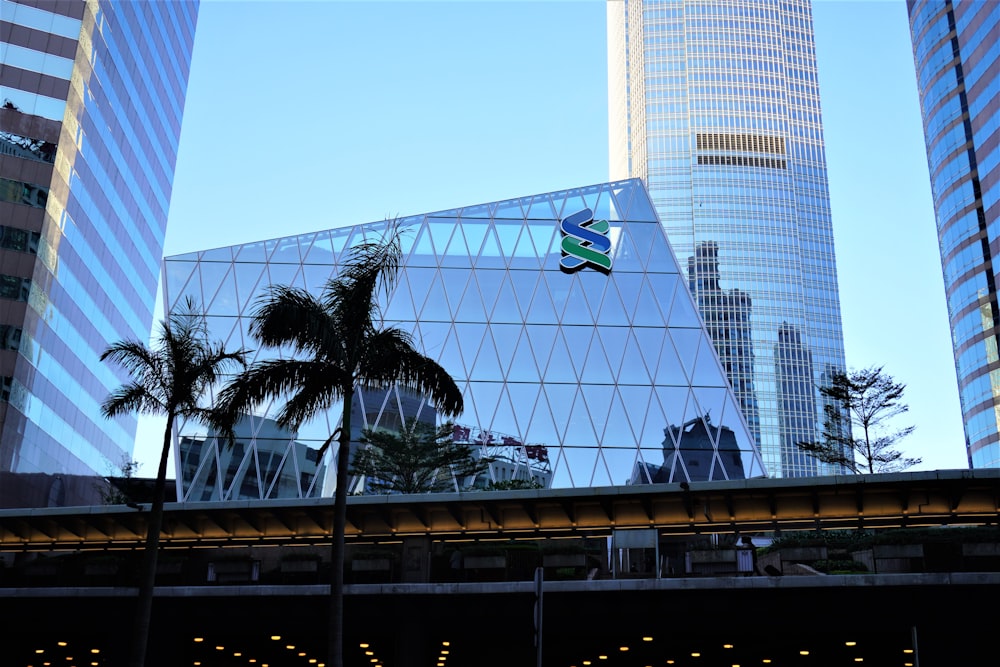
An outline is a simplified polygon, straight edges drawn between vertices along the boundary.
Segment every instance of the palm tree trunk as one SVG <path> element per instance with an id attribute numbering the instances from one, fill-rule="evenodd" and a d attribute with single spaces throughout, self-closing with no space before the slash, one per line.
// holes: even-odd
<path id="1" fill-rule="evenodd" d="M 171 410 L 168 414 L 161 454 L 147 526 L 147 531 L 139 589 L 138 602 L 134 620 L 132 640 L 132 653 L 129 661 L 130 667 L 144 667 L 151 624 L 151 614 L 158 553 L 158 545 L 162 526 L 166 471 L 174 416 Z"/>
<path id="2" fill-rule="evenodd" d="M 344 578 L 346 507 L 351 434 L 350 413 L 354 390 L 353 385 L 344 388 L 343 395 L 344 405 L 338 451 L 336 462 L 337 467 L 333 523 L 331 531 L 332 535 L 331 558 L 331 578 L 329 608 L 329 631 L 328 666 L 333 667 L 343 667 Z"/>

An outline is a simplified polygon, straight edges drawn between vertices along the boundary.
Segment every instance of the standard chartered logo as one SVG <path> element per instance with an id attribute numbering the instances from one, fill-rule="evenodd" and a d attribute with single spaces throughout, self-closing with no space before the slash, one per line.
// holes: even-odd
<path id="1" fill-rule="evenodd" d="M 610 226 L 607 220 L 594 220 L 592 210 L 587 208 L 568 216 L 560 221 L 560 229 L 563 235 L 561 247 L 564 256 L 560 260 L 561 267 L 568 271 L 575 271 L 587 264 L 605 272 L 610 271 L 612 264 L 612 259 L 610 255 L 611 243 L 608 234 Z"/>

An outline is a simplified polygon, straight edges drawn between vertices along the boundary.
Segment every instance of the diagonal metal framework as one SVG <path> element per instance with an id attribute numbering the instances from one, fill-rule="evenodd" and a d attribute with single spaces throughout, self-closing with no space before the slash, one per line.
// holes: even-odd
<path id="1" fill-rule="evenodd" d="M 687 281 L 641 181 L 632 179 L 403 218 L 405 257 L 393 292 L 382 304 L 386 324 L 410 332 L 419 350 L 441 363 L 461 386 L 467 410 L 457 419 L 456 436 L 499 462 L 477 479 L 455 480 L 454 491 L 512 479 L 532 480 L 547 488 L 563 488 L 764 477 L 766 472 L 752 435 L 687 286 Z M 338 272 L 357 242 L 382 236 L 386 221 L 168 257 L 164 262 L 165 305 L 168 309 L 191 295 L 204 306 L 212 335 L 234 348 L 259 348 L 247 333 L 255 302 L 269 284 L 287 284 L 317 292 Z M 294 433 L 277 429 L 267 417 L 278 406 L 264 405 L 239 428 L 240 445 L 232 451 L 220 448 L 212 435 L 182 423 L 177 469 L 182 500 L 224 500 L 330 496 L 332 492 L 332 448 L 321 462 L 309 457 L 338 424 L 342 405 Z M 362 427 L 393 427 L 405 418 L 441 421 L 421 396 L 359 389 L 352 411 L 356 439 Z M 567 246 L 566 221 L 587 210 L 594 223 L 581 233 L 601 239 L 607 265 L 567 268 L 560 262 L 568 246 L 574 253 L 593 249 L 577 240 Z M 355 481 L 350 492 L 364 492 L 364 481 Z"/>

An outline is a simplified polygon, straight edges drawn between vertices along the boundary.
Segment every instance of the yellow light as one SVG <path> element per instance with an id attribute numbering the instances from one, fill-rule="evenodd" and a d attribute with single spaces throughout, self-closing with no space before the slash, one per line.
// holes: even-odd
<path id="1" fill-rule="evenodd" d="M 904 654 L 911 654 L 914 652 L 913 649 L 903 649 Z"/>
<path id="2" fill-rule="evenodd" d="M 361 647 L 359 648 L 368 648 L 370 644 L 366 643 L 362 643 L 358 645 Z"/>
<path id="3" fill-rule="evenodd" d="M 368 656 L 373 656 L 374 654 L 374 652 L 369 650 L 367 651 L 365 651 L 365 655 Z"/>
<path id="4" fill-rule="evenodd" d="M 57 642 L 57 645 L 61 647 L 63 647 L 67 646 L 67 643 L 63 641 L 59 641 L 61 642 Z"/>
<path id="5" fill-rule="evenodd" d="M 91 649 L 91 651 L 89 651 L 93 654 L 97 654 L 100 653 L 100 650 L 95 648 L 96 649 Z"/>
<path id="6" fill-rule="evenodd" d="M 723 648 L 728 649 L 732 649 L 734 645 L 730 644 L 725 644 L 724 643 Z"/>
<path id="7" fill-rule="evenodd" d="M 298 657 L 305 657 L 306 655 L 306 653 L 304 652 L 300 652 L 296 655 L 298 655 Z"/>
<path id="8" fill-rule="evenodd" d="M 809 655 L 809 651 L 807 650 L 800 650 L 799 653 L 801 655 L 806 656 L 804 655 Z"/>
<path id="9" fill-rule="evenodd" d="M 671 665 L 674 664 L 674 660 L 667 660 L 666 663 Z"/>
<path id="10" fill-rule="evenodd" d="M 286 647 L 285 648 L 289 650 L 294 650 L 295 648 L 295 646 L 293 645 L 286 645 Z"/>
<path id="11" fill-rule="evenodd" d="M 845 645 L 851 647 L 856 646 L 856 642 L 854 641 L 847 641 L 846 640 Z"/>
<path id="12" fill-rule="evenodd" d="M 36 649 L 35 653 L 37 654 L 41 654 L 44 653 L 44 649 Z"/>
<path id="13" fill-rule="evenodd" d="M 445 646 L 450 646 L 450 642 L 448 641 L 442 641 L 442 645 Z"/>
<path id="14" fill-rule="evenodd" d="M 855 660 L 853 661 L 858 662 L 862 662 L 864 659 L 861 657 L 857 657 L 853 659 Z"/>
<path id="15" fill-rule="evenodd" d="M 443 655 L 447 655 L 449 654 L 449 650 L 442 650 L 441 653 Z"/>
<path id="16" fill-rule="evenodd" d="M 907 662 L 905 664 L 904 662 L 904 667 L 913 667 L 913 663 Z"/>
<path id="17" fill-rule="evenodd" d="M 279 635 L 273 635 L 272 634 L 271 639 L 276 641 L 281 639 L 281 636 Z"/>
<path id="18" fill-rule="evenodd" d="M 582 664 L 586 666 L 591 665 L 591 661 L 587 660 L 583 661 Z"/>
<path id="19" fill-rule="evenodd" d="M 311 664 L 315 664 L 317 661 L 317 659 L 309 659 L 309 663 Z"/>
<path id="20" fill-rule="evenodd" d="M 700 657 L 701 654 L 698 652 L 693 652 L 691 655 L 691 657 Z"/>
<path id="21" fill-rule="evenodd" d="M 445 663 L 441 662 L 438 662 L 437 665 L 437 667 L 445 667 Z"/>
<path id="22" fill-rule="evenodd" d="M 242 655 L 242 653 L 240 652 L 234 652 L 234 657 L 241 657 Z"/>
<path id="23" fill-rule="evenodd" d="M 378 663 L 378 659 L 377 658 L 373 658 L 369 661 L 372 663 Z"/>
<path id="24" fill-rule="evenodd" d="M 99 664 L 98 662 L 94 661 L 93 660 L 90 664 L 93 666 L 98 666 Z"/>
<path id="25" fill-rule="evenodd" d="M 765 664 L 769 664 L 771 663 L 771 659 L 766 659 L 766 658 L 761 661 Z"/>
<path id="26" fill-rule="evenodd" d="M 193 641 L 197 643 L 199 642 L 203 642 L 204 640 L 204 638 L 200 637 L 196 637 L 192 639 L 194 640 Z"/>
<path id="27" fill-rule="evenodd" d="M 649 642 L 653 641 L 653 637 L 647 636 L 646 636 L 641 639 L 645 642 Z"/>
<path id="28" fill-rule="evenodd" d="M 196 661 L 192 664 L 196 667 L 200 666 L 201 664 L 201 662 L 200 661 Z"/>
<path id="29" fill-rule="evenodd" d="M 220 651 L 224 650 L 224 646 L 216 646 L 215 648 Z"/>
<path id="30" fill-rule="evenodd" d="M 627 652 L 629 649 L 629 647 L 627 646 L 623 646 L 618 649 L 622 652 Z"/>
<path id="31" fill-rule="evenodd" d="M 606 655 L 600 655 L 598 656 L 599 660 L 607 660 L 608 656 Z"/>

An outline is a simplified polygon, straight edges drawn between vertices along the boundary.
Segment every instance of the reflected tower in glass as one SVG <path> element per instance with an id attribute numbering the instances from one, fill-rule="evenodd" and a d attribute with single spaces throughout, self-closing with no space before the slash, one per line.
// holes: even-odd
<path id="1" fill-rule="evenodd" d="M 133 453 L 137 418 L 104 419 L 99 405 L 126 377 L 98 358 L 110 343 L 122 339 L 149 340 L 198 9 L 198 0 L 159 2 L 113 2 L 106 0 L 51 2 L 0 0 L 2 52 L 0 71 L 0 397 L 0 506 L 77 504 L 94 491 L 92 479 L 71 488 L 69 480 L 86 475 L 106 475 Z"/>
<path id="2" fill-rule="evenodd" d="M 393 293 L 381 303 L 386 323 L 410 331 L 419 351 L 437 360 L 456 380 L 464 395 L 465 411 L 454 423 L 454 437 L 497 461 L 487 472 L 491 479 L 455 479 L 453 491 L 515 479 L 530 479 L 548 487 L 581 487 L 663 482 L 746 479 L 765 476 L 762 460 L 676 259 L 640 180 L 628 180 L 402 218 L 405 257 Z M 168 257 L 163 261 L 166 309 L 191 296 L 204 305 L 210 331 L 230 348 L 260 348 L 247 333 L 254 304 L 269 284 L 293 285 L 316 292 L 337 272 L 351 245 L 383 235 L 386 221 Z M 404 418 L 441 422 L 424 398 L 400 392 L 359 388 L 357 403 L 352 405 L 355 446 L 360 428 L 396 427 Z M 289 463 L 299 442 L 317 450 L 338 425 L 343 406 L 337 406 L 287 437 Z M 253 433 L 263 432 L 281 404 L 261 406 L 248 422 L 244 466 L 253 471 L 260 464 L 253 451 Z M 296 492 L 304 497 L 331 494 L 333 478 L 328 452 L 315 468 L 326 471 L 325 483 L 318 474 Z M 268 497 L 279 468 L 241 476 L 242 484 L 257 475 L 260 498 Z M 196 478 L 222 479 L 226 471 L 203 470 L 187 477 L 197 482 L 178 489 L 181 499 L 203 486 Z M 213 440 L 195 424 L 180 424 L 179 431 L 185 442 Z M 247 497 L 245 487 L 219 490 L 217 498 Z M 272 429 L 266 441 L 270 454 L 277 452 Z M 265 349 L 255 353 L 260 360 L 276 353 Z"/>
<path id="3" fill-rule="evenodd" d="M 1000 467 L 1000 354 L 997 347 L 1000 328 L 997 279 L 1000 248 L 1000 202 L 1000 6 L 999 2 L 978 0 L 907 0 L 918 88 L 921 105 L 933 198 L 969 464 L 973 468 Z"/>
<path id="4" fill-rule="evenodd" d="M 675 253 L 688 270 L 689 285 L 772 477 L 793 477 L 838 473 L 840 469 L 800 455 L 794 443 L 819 439 L 824 420 L 818 388 L 834 373 L 845 370 L 844 350 L 810 2 L 806 0 L 627 0 L 608 2 L 609 149 L 611 178 L 639 177 L 645 183 Z"/>

